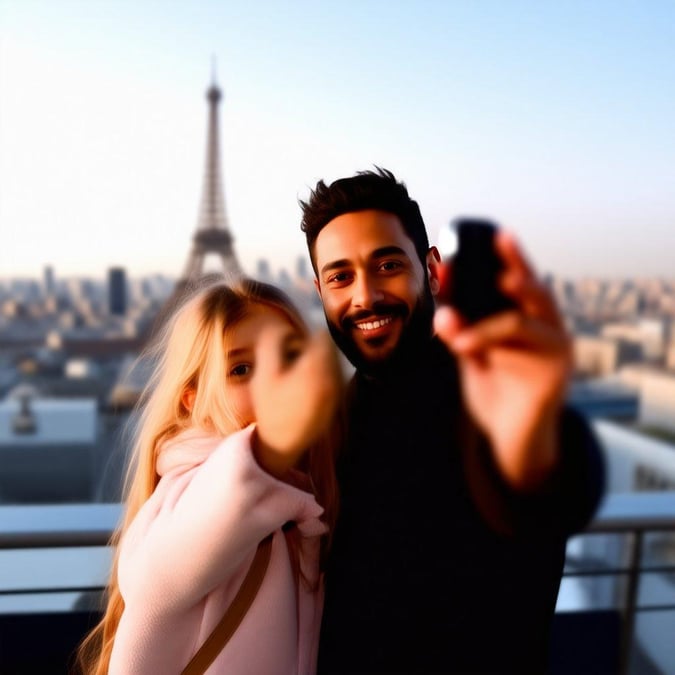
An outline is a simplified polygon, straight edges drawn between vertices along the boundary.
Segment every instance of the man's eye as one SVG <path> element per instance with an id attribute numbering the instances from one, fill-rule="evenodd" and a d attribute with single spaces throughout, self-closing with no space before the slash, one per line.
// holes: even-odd
<path id="1" fill-rule="evenodd" d="M 243 377 L 251 374 L 253 368 L 252 364 L 242 363 L 243 364 L 238 364 L 229 370 L 229 375 L 233 377 Z"/>
<path id="2" fill-rule="evenodd" d="M 346 272 L 339 272 L 332 275 L 327 279 L 328 283 L 340 283 L 348 280 L 350 275 Z"/>
<path id="3" fill-rule="evenodd" d="M 379 267 L 380 270 L 386 272 L 398 270 L 402 267 L 401 263 L 397 261 L 387 261 L 382 263 Z"/>

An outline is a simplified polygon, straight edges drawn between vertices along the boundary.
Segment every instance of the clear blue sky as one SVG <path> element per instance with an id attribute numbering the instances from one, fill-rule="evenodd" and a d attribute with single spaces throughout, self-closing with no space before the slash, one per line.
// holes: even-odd
<path id="1" fill-rule="evenodd" d="M 433 241 L 441 224 L 462 213 L 492 216 L 517 233 L 540 269 L 568 276 L 675 275 L 675 1 L 553 2 L 390 0 L 204 2 L 184 0 L 0 0 L 0 278 L 20 273 L 37 277 L 49 262 L 59 275 L 104 274 L 108 266 L 124 264 L 132 275 L 156 271 L 179 275 L 187 256 L 198 213 L 206 139 L 206 91 L 212 53 L 218 57 L 218 80 L 226 95 L 220 118 L 227 209 L 237 253 L 251 273 L 258 258 L 268 258 L 274 268 L 291 267 L 304 250 L 298 201 L 319 178 L 333 179 L 378 164 L 394 170 L 419 202 Z"/>

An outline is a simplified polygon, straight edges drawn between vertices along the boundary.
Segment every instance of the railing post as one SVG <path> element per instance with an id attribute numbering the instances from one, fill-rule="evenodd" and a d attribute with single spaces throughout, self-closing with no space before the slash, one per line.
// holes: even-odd
<path id="1" fill-rule="evenodd" d="M 628 675 L 635 628 L 635 616 L 637 609 L 637 599 L 639 588 L 639 581 L 641 566 L 643 530 L 635 528 L 630 552 L 623 626 L 620 649 L 620 675 Z"/>

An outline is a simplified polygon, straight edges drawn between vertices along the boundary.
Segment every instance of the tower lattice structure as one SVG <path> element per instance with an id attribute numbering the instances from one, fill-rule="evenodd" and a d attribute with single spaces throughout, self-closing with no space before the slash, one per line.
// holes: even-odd
<path id="1" fill-rule="evenodd" d="M 222 264 L 222 274 L 227 278 L 241 276 L 242 271 L 234 251 L 232 235 L 229 226 L 225 204 L 220 159 L 218 109 L 222 94 L 214 79 L 206 94 L 209 107 L 206 161 L 202 196 L 200 206 L 197 229 L 193 237 L 193 244 L 179 284 L 183 286 L 190 286 L 206 276 L 205 261 L 208 255 L 218 256 Z"/>
<path id="2" fill-rule="evenodd" d="M 218 107 L 223 94 L 216 84 L 215 75 L 206 93 L 209 106 L 206 163 L 202 196 L 200 206 L 198 222 L 191 249 L 182 275 L 176 284 L 171 295 L 159 310 L 153 322 L 149 325 L 143 338 L 144 343 L 152 339 L 179 305 L 197 289 L 215 279 L 233 280 L 243 274 L 234 251 L 232 235 L 230 231 L 226 212 L 220 161 L 219 143 Z M 208 255 L 215 255 L 221 260 L 222 268 L 217 272 L 205 270 L 205 262 Z"/>

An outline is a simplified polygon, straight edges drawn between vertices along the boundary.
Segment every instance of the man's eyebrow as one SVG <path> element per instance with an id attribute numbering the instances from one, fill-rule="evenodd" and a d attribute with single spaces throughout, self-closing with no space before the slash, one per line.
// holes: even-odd
<path id="1" fill-rule="evenodd" d="M 348 259 L 340 259 L 335 261 L 332 261 L 324 265 L 321 269 L 322 276 L 326 272 L 347 267 L 351 264 Z"/>
<path id="2" fill-rule="evenodd" d="M 389 246 L 382 247 L 373 251 L 370 256 L 371 259 L 376 259 L 393 255 L 401 255 L 407 257 L 409 257 L 407 252 L 403 249 L 397 246 L 391 245 Z"/>
<path id="3" fill-rule="evenodd" d="M 371 252 L 369 256 L 370 259 L 377 259 L 393 255 L 402 256 L 409 258 L 408 254 L 405 250 L 397 246 L 391 245 L 378 248 Z M 348 267 L 352 264 L 348 259 L 339 259 L 328 263 L 321 268 L 321 273 L 322 275 L 329 271 L 341 269 Z"/>

